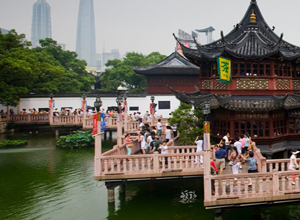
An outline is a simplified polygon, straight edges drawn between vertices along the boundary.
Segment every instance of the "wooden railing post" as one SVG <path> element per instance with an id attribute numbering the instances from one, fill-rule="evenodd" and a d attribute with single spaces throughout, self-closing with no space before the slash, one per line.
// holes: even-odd
<path id="1" fill-rule="evenodd" d="M 157 151 L 156 150 L 153 154 L 153 169 L 154 173 L 158 173 L 159 171 L 159 164 L 158 155 L 159 155 Z"/>
<path id="2" fill-rule="evenodd" d="M 273 173 L 273 196 L 275 196 L 279 195 L 279 175 L 278 170 L 275 170 L 274 168 Z"/>
<path id="3" fill-rule="evenodd" d="M 100 176 L 102 171 L 102 167 L 101 156 L 102 152 L 101 133 L 101 119 L 100 112 L 98 112 L 97 115 L 97 133 L 95 137 L 95 148 L 94 165 L 94 176 Z"/>
<path id="4" fill-rule="evenodd" d="M 204 200 L 206 201 L 210 201 L 212 196 L 211 193 L 212 186 L 211 185 L 210 168 L 210 151 L 205 151 L 204 154 L 204 190 Z"/>
<path id="5" fill-rule="evenodd" d="M 264 159 L 261 159 L 261 164 L 260 165 L 259 172 L 266 173 L 267 171 L 266 162 L 266 158 L 262 158 Z"/>
<path id="6" fill-rule="evenodd" d="M 75 117 L 75 124 L 78 124 L 79 122 L 78 118 L 78 114 L 76 114 Z M 85 120 L 87 119 L 83 120 L 83 129 L 85 126 Z"/>

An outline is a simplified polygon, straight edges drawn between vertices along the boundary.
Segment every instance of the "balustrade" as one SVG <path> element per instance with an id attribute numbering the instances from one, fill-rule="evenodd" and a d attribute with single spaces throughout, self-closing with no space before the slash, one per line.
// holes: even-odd
<path id="1" fill-rule="evenodd" d="M 195 156 L 205 155 L 203 152 L 199 153 L 164 154 L 158 154 L 132 155 L 116 155 L 119 153 L 116 151 L 111 151 L 109 156 L 106 154 L 101 156 L 100 159 L 102 163 L 102 171 L 101 175 L 117 175 L 115 174 L 132 175 L 143 174 L 145 175 L 150 173 L 155 174 L 155 173 L 174 172 L 189 172 L 193 171 L 196 172 L 203 171 L 203 167 L 200 167 L 200 164 L 195 164 L 194 161 Z M 126 176 L 123 177 L 126 178 Z"/>

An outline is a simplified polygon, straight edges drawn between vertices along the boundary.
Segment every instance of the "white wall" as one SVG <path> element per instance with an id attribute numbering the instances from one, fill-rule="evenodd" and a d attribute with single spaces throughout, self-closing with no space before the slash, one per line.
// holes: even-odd
<path id="1" fill-rule="evenodd" d="M 163 115 L 163 117 L 168 117 L 170 113 L 178 108 L 180 102 L 175 96 L 171 95 L 161 95 L 159 96 L 155 96 L 155 100 L 154 102 L 158 104 L 158 101 L 170 101 L 170 109 L 159 109 L 157 105 L 157 115 Z M 27 109 L 37 108 L 35 109 L 42 108 L 48 108 L 48 102 L 49 98 L 22 98 L 20 102 L 20 109 Z M 127 102 L 129 107 L 139 107 L 138 111 L 143 114 L 147 111 L 151 112 L 150 111 L 150 102 L 151 104 L 150 96 L 144 97 L 128 97 Z M 61 109 L 61 107 L 73 107 L 73 109 L 77 108 L 81 108 L 82 99 L 79 95 L 79 97 L 54 97 L 55 103 L 55 108 Z M 111 106 L 117 106 L 116 101 L 116 97 L 101 97 L 103 104 L 102 108 L 106 109 Z M 87 105 L 92 106 L 93 108 L 96 97 L 86 97 Z M 7 111 L 7 107 L 0 105 L 0 110 Z M 16 114 L 17 110 L 17 107 L 12 107 Z M 128 111 L 132 114 L 137 111 Z"/>

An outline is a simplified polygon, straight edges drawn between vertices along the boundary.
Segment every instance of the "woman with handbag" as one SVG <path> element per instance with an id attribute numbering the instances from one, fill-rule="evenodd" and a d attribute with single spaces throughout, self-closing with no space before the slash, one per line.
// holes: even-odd
<path id="1" fill-rule="evenodd" d="M 126 134 L 125 136 L 125 140 L 124 140 L 126 145 L 127 151 L 127 155 L 131 155 L 131 148 L 133 145 L 133 144 L 129 138 L 130 138 L 130 134 Z"/>
<path id="2" fill-rule="evenodd" d="M 232 166 L 232 170 L 233 174 L 238 174 L 239 166 L 240 166 L 240 162 L 241 158 L 239 153 L 238 152 L 236 147 L 235 146 L 232 148 L 232 152 L 229 157 L 229 160 L 232 161 L 233 165 Z M 234 178 L 235 183 L 237 179 L 238 178 Z"/>

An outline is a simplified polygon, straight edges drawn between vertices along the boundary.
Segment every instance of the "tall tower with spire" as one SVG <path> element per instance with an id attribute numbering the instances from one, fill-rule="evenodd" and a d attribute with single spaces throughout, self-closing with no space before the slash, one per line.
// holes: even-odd
<path id="1" fill-rule="evenodd" d="M 91 67 L 95 67 L 97 66 L 96 57 L 96 51 L 95 32 L 94 9 L 93 4 L 93 0 L 80 0 L 77 29 L 77 34 L 76 51 L 78 55 L 78 58 L 81 59 L 86 60 L 88 66 Z"/>
<path id="2" fill-rule="evenodd" d="M 33 6 L 32 22 L 31 37 L 32 46 L 35 47 L 39 45 L 39 40 L 41 39 L 50 38 L 52 37 L 51 26 L 51 9 L 50 5 L 45 1 L 47 0 L 38 0 Z"/>

